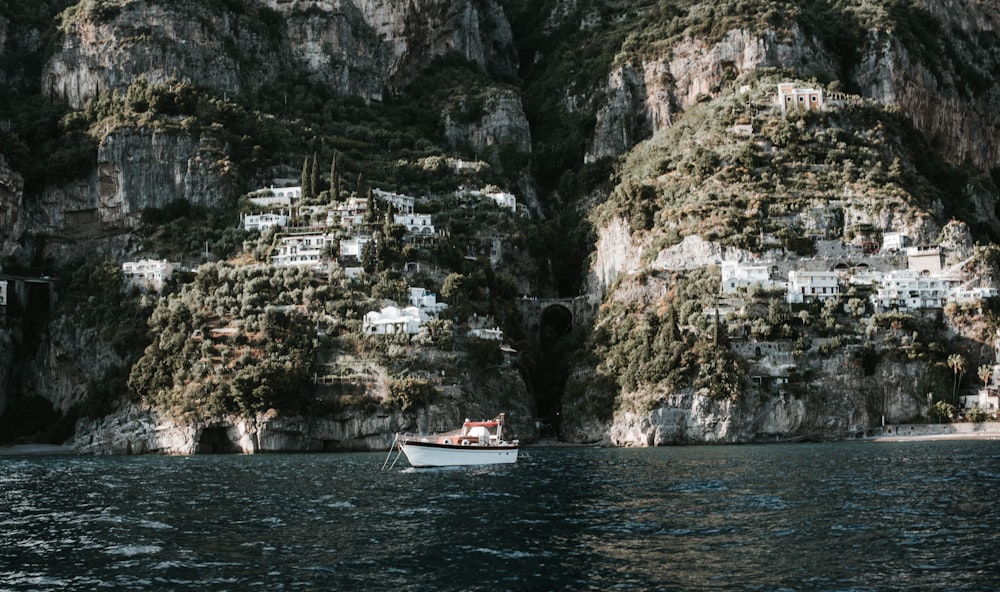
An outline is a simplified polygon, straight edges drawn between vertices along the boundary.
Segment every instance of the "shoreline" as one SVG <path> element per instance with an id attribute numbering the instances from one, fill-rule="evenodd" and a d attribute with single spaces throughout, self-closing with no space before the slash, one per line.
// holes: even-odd
<path id="1" fill-rule="evenodd" d="M 42 444 L 19 444 L 8 446 L 0 446 L 0 457 L 32 456 L 74 455 L 74 451 L 71 446 L 64 445 Z"/>
<path id="2" fill-rule="evenodd" d="M 875 442 L 903 442 L 926 441 L 961 440 L 1000 440 L 1000 422 L 962 422 L 946 424 L 912 424 L 888 425 L 877 429 L 872 435 L 861 438 L 861 440 Z"/>

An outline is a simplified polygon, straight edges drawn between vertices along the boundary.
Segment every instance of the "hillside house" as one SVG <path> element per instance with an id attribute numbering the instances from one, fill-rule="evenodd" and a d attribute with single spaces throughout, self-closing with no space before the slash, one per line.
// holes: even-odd
<path id="1" fill-rule="evenodd" d="M 768 289 L 784 287 L 785 282 L 771 279 L 771 270 L 769 266 L 746 266 L 736 263 L 724 262 L 721 267 L 722 294 L 733 294 L 756 287 Z"/>
<path id="2" fill-rule="evenodd" d="M 279 237 L 277 245 L 272 252 L 271 263 L 275 266 L 293 266 L 319 268 L 323 265 L 324 257 L 324 250 L 334 243 L 332 237 L 323 233 L 310 233 L 308 234 L 293 234 Z"/>
<path id="3" fill-rule="evenodd" d="M 288 215 L 278 214 L 262 213 L 264 214 L 248 215 L 243 216 L 243 226 L 246 231 L 263 231 L 270 228 L 287 226 Z"/>
<path id="4" fill-rule="evenodd" d="M 516 197 L 512 194 L 498 190 L 466 190 L 464 189 L 460 191 L 462 195 L 489 199 L 493 201 L 498 207 L 510 209 L 513 213 L 517 211 L 517 202 Z"/>
<path id="5" fill-rule="evenodd" d="M 365 244 L 372 240 L 370 236 L 359 235 L 348 239 L 341 239 L 339 244 L 340 248 L 340 258 L 353 257 L 360 260 Z"/>
<path id="6" fill-rule="evenodd" d="M 947 302 L 954 302 L 961 305 L 969 304 L 973 304 L 980 300 L 990 298 L 996 298 L 1000 293 L 996 287 L 977 287 L 975 288 L 959 288 L 951 290 L 947 297 Z"/>
<path id="7" fill-rule="evenodd" d="M 935 246 L 929 247 L 910 247 L 906 249 L 907 261 L 907 267 L 909 270 L 934 274 L 940 273 L 944 267 L 944 257 L 940 248 Z"/>
<path id="8" fill-rule="evenodd" d="M 412 306 L 401 309 L 395 306 L 389 306 L 377 311 L 371 311 L 365 314 L 363 321 L 363 333 L 370 335 L 387 335 L 403 333 L 411 335 L 419 333 L 420 327 L 427 319 L 416 306 Z"/>
<path id="9" fill-rule="evenodd" d="M 943 307 L 951 286 L 951 281 L 944 277 L 930 275 L 914 270 L 894 270 L 882 275 L 875 292 L 870 298 L 876 312 L 884 312 L 889 310 L 916 311 L 922 309 Z"/>
<path id="10" fill-rule="evenodd" d="M 479 328 L 473 329 L 468 332 L 468 336 L 488 341 L 503 341 L 503 331 L 496 327 L 492 328 Z"/>
<path id="11" fill-rule="evenodd" d="M 788 303 L 808 303 L 816 301 L 823 302 L 839 298 L 840 290 L 840 274 L 835 271 L 795 271 L 789 271 L 786 297 Z"/>
<path id="12" fill-rule="evenodd" d="M 881 250 L 885 252 L 897 252 L 901 251 L 908 246 L 908 237 L 900 232 L 887 232 L 883 234 Z"/>
<path id="13" fill-rule="evenodd" d="M 250 202 L 260 207 L 267 207 L 282 206 L 289 207 L 302 198 L 302 190 L 301 186 L 295 186 L 293 187 L 270 188 L 257 192 L 256 196 L 249 198 Z"/>
<path id="14" fill-rule="evenodd" d="M 430 315 L 435 316 L 448 307 L 446 303 L 438 303 L 436 300 L 436 294 L 428 292 L 425 288 L 419 287 L 409 287 L 409 301 L 412 306 L 416 306 L 421 310 Z"/>
<path id="15" fill-rule="evenodd" d="M 356 228 L 363 225 L 367 211 L 367 199 L 356 197 L 352 197 L 345 202 L 340 203 L 328 210 L 327 217 L 327 226 L 332 227 L 338 225 L 348 229 Z"/>
<path id="16" fill-rule="evenodd" d="M 413 214 L 415 199 L 414 197 L 381 190 L 379 189 L 373 189 L 372 192 L 373 197 L 380 202 L 393 205 L 394 212 L 406 214 Z"/>
<path id="17" fill-rule="evenodd" d="M 776 101 L 781 109 L 783 115 L 793 112 L 818 111 L 824 109 L 823 91 L 819 89 L 807 88 L 799 88 L 790 82 L 784 82 L 777 85 L 778 92 Z"/>
<path id="18" fill-rule="evenodd" d="M 429 214 L 414 214 L 394 214 L 393 219 L 394 223 L 405 226 L 410 234 L 427 236 L 433 235 L 435 231 L 431 215 Z"/>
<path id="19" fill-rule="evenodd" d="M 173 265 L 165 260 L 141 260 L 133 262 L 124 262 L 122 266 L 123 280 L 126 285 L 136 287 L 140 289 L 149 289 L 157 292 L 162 290 L 166 282 L 172 276 L 174 269 Z"/>

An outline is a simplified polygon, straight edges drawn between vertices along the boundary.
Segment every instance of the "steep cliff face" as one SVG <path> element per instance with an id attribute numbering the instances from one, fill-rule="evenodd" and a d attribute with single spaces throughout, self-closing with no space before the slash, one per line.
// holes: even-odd
<path id="1" fill-rule="evenodd" d="M 890 424 L 919 421 L 927 402 L 920 390 L 926 370 L 921 364 L 881 364 L 871 376 L 865 376 L 856 361 L 843 355 L 821 361 L 823 379 L 815 381 L 798 394 L 752 391 L 738 401 L 712 399 L 699 392 L 687 391 L 673 394 L 631 393 L 623 395 L 621 405 L 609 425 L 573 425 L 571 435 L 580 441 L 603 441 L 612 445 L 639 447 L 694 443 L 730 443 L 763 442 L 803 437 L 838 438 L 862 435 L 867 429 L 885 422 Z M 637 403 L 649 400 L 652 396 L 661 402 L 649 411 Z"/>
<path id="2" fill-rule="evenodd" d="M 97 167 L 88 178 L 66 185 L 47 188 L 29 209 L 30 224 L 10 227 L 17 230 L 9 235 L 9 240 L 23 239 L 27 230 L 36 239 L 38 254 L 55 261 L 71 261 L 83 245 L 112 257 L 127 252 L 131 232 L 139 226 L 142 212 L 150 208 L 161 208 L 178 199 L 185 199 L 196 205 L 218 206 L 233 195 L 230 175 L 231 166 L 226 149 L 210 136 L 191 135 L 178 131 L 157 131 L 145 128 L 118 128 L 105 137 L 97 153 Z"/>
<path id="3" fill-rule="evenodd" d="M 587 156 L 589 160 L 622 154 L 644 138 L 671 125 L 677 112 L 691 106 L 701 98 L 716 95 L 727 82 L 756 69 L 793 66 L 805 77 L 813 76 L 825 79 L 835 78 L 836 63 L 815 41 L 806 37 L 798 27 L 794 27 L 780 38 L 773 30 L 759 34 L 743 29 L 730 30 L 719 43 L 707 43 L 699 38 L 687 38 L 671 48 L 670 54 L 656 58 L 632 61 L 619 67 L 610 73 L 605 91 L 608 101 L 598 110 L 593 142 Z"/>
<path id="4" fill-rule="evenodd" d="M 15 260 L 20 258 L 22 249 L 17 241 L 23 234 L 25 227 L 23 190 L 24 186 L 23 178 L 9 167 L 4 157 L 0 154 L 0 226 L 3 230 L 0 234 L 0 258 L 7 260 Z"/>
<path id="5" fill-rule="evenodd" d="M 284 72 L 302 72 L 343 92 L 369 100 L 380 100 L 385 89 L 395 89 L 407 82 L 436 57 L 455 51 L 473 62 L 509 73 L 515 70 L 510 30 L 502 10 L 493 2 L 482 3 L 469 0 L 425 0 L 421 2 L 353 1 L 347 0 L 297 1 L 267 0 L 237 14 L 211 2 L 202 6 L 128 1 L 113 15 L 92 14 L 79 7 L 65 13 L 62 42 L 42 72 L 42 92 L 79 108 L 100 90 L 123 90 L 136 77 L 143 74 L 149 82 L 161 82 L 175 76 L 221 95 L 254 94 L 274 83 Z"/>

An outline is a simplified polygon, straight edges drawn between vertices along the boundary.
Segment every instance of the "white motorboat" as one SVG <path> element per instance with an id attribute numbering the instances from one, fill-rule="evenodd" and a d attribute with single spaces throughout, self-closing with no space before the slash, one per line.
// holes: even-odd
<path id="1" fill-rule="evenodd" d="M 460 429 L 445 433 L 430 435 L 397 434 L 394 447 L 406 456 L 411 465 L 416 468 L 454 466 L 501 464 L 515 463 L 518 457 L 519 440 L 508 441 L 503 439 L 503 429 L 505 414 L 502 413 L 494 419 L 482 421 L 465 421 Z"/>

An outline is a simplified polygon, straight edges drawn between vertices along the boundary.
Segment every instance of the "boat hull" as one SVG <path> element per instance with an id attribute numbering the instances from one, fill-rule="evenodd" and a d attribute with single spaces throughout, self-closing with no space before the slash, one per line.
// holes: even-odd
<path id="1" fill-rule="evenodd" d="M 517 445 L 485 446 L 475 445 L 467 446 L 426 442 L 411 442 L 400 442 L 401 448 L 411 465 L 418 468 L 452 466 L 466 466 L 500 464 L 511 464 L 517 462 L 518 450 Z"/>

